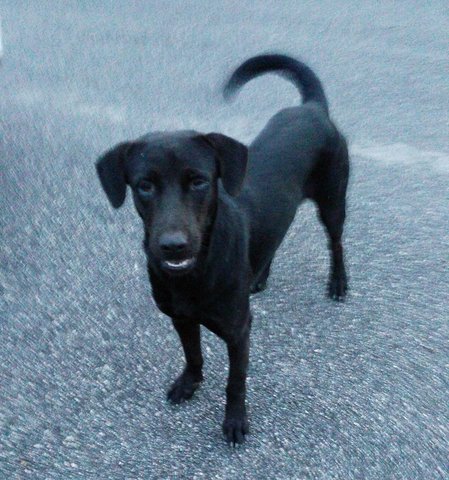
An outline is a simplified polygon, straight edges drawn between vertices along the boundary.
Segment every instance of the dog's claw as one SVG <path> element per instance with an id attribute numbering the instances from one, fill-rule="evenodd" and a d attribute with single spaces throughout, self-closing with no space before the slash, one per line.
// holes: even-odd
<path id="1" fill-rule="evenodd" d="M 167 400 L 174 404 L 179 404 L 185 401 L 190 399 L 193 395 L 195 391 L 200 385 L 202 378 L 196 378 L 190 373 L 185 372 L 178 377 L 178 378 L 172 385 L 167 393 Z"/>
<path id="2" fill-rule="evenodd" d="M 243 415 L 241 418 L 235 417 L 226 418 L 223 424 L 223 432 L 227 443 L 234 448 L 239 445 L 245 443 L 245 436 L 249 431 L 249 426 L 248 421 L 246 415 Z"/>
<path id="3" fill-rule="evenodd" d="M 343 303 L 345 300 L 345 296 L 335 295 L 333 295 L 331 296 L 332 300 Z"/>
<path id="4" fill-rule="evenodd" d="M 263 281 L 255 283 L 251 286 L 250 291 L 251 294 L 255 294 L 264 291 L 267 287 L 267 281 Z"/>

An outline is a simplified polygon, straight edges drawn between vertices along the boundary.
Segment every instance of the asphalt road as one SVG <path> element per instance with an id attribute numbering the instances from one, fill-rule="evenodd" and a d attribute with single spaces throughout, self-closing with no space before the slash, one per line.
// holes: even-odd
<path id="1" fill-rule="evenodd" d="M 448 129 L 449 67 L 447 45 L 449 8 L 446 1 L 369 2 L 343 1 L 178 1 L 56 2 L 2 1 L 4 58 L 0 70 L 1 165 L 0 478 L 5 479 L 383 479 L 449 479 L 448 335 L 449 331 L 449 164 Z M 93 167 L 97 155 L 115 143 L 154 129 L 196 128 L 203 131 L 221 131 L 248 143 L 277 109 L 299 102 L 297 91 L 283 80 L 271 76 L 250 83 L 231 106 L 221 101 L 220 86 L 230 70 L 249 55 L 269 50 L 285 51 L 308 61 L 325 84 L 333 117 L 350 140 L 353 165 L 345 239 L 351 290 L 346 304 L 334 304 L 325 297 L 328 262 L 325 237 L 312 204 L 304 204 L 276 260 L 268 290 L 252 300 L 254 320 L 248 394 L 252 432 L 245 446 L 233 452 L 220 437 L 227 365 L 224 344 L 205 332 L 206 382 L 190 403 L 174 408 L 165 402 L 165 390 L 182 367 L 182 353 L 170 321 L 155 309 L 146 280 L 141 227 L 129 201 L 123 209 L 114 213 L 100 189 Z"/>

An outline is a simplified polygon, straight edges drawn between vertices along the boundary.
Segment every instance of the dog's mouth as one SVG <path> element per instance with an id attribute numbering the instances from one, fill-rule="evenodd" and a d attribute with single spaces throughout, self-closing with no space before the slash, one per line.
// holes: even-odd
<path id="1" fill-rule="evenodd" d="M 195 262 L 195 258 L 191 256 L 191 258 L 171 260 L 166 260 L 162 261 L 162 265 L 164 269 L 171 272 L 175 272 L 179 273 L 188 271 L 194 266 Z"/>

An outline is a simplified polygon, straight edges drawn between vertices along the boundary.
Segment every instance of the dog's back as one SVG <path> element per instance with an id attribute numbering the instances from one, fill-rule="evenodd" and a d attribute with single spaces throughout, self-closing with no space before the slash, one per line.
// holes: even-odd
<path id="1" fill-rule="evenodd" d="M 277 248 L 294 218 L 298 205 L 306 196 L 306 184 L 313 170 L 323 157 L 323 153 L 333 148 L 333 144 L 337 143 L 339 135 L 329 118 L 327 100 L 321 82 L 310 68 L 301 62 L 284 55 L 272 54 L 253 57 L 242 64 L 232 75 L 225 86 L 224 92 L 225 98 L 230 98 L 246 83 L 252 79 L 266 73 L 277 73 L 293 82 L 302 95 L 302 105 L 283 109 L 271 118 L 266 126 L 249 147 L 249 156 L 248 169 L 243 191 L 237 201 L 249 214 L 251 226 L 251 237 L 257 245 L 253 244 L 249 250 L 256 253 L 253 257 L 253 269 L 258 270 L 270 259 Z"/>

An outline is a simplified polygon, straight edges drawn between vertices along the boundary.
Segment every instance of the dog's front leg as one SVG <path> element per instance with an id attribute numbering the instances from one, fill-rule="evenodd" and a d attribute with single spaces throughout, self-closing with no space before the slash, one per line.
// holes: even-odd
<path id="1" fill-rule="evenodd" d="M 193 394 L 200 384 L 203 379 L 202 371 L 203 361 L 201 350 L 200 325 L 186 319 L 180 319 L 172 318 L 173 324 L 180 338 L 185 355 L 186 361 L 186 365 L 183 372 L 172 385 L 167 394 L 167 398 L 174 403 L 181 403 L 186 400 L 191 398 Z"/>
<path id="2" fill-rule="evenodd" d="M 245 334 L 235 343 L 229 341 L 227 345 L 229 358 L 229 374 L 226 392 L 226 406 L 225 419 L 223 425 L 223 431 L 227 441 L 234 446 L 244 442 L 245 436 L 249 431 L 245 400 L 246 394 L 246 380 L 249 357 L 249 328 L 247 328 Z"/>

